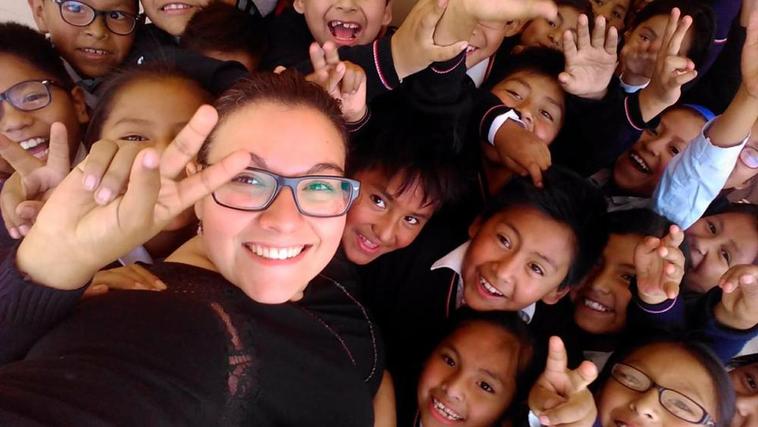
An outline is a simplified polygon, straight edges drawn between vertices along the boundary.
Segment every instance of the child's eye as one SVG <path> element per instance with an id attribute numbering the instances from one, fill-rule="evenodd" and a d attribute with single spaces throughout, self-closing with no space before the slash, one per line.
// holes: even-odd
<path id="1" fill-rule="evenodd" d="M 506 90 L 507 93 L 513 98 L 517 100 L 521 101 L 522 99 L 521 95 L 515 91 L 511 90 Z"/>
<path id="2" fill-rule="evenodd" d="M 650 40 L 646 35 L 642 34 L 640 34 L 639 37 L 643 42 L 648 42 Z"/>
<path id="3" fill-rule="evenodd" d="M 613 17 L 619 20 L 623 20 L 624 18 L 621 13 L 617 11 L 613 11 L 612 14 Z"/>
<path id="4" fill-rule="evenodd" d="M 557 23 L 555 21 L 549 20 L 547 21 L 550 27 L 553 28 L 557 28 Z"/>
<path id="5" fill-rule="evenodd" d="M 728 264 L 726 265 L 731 265 L 731 255 L 727 250 L 723 249 L 720 250 L 720 255 L 723 260 Z"/>
<path id="6" fill-rule="evenodd" d="M 758 383 L 757 383 L 752 375 L 748 374 L 746 377 L 746 380 L 747 384 L 751 390 L 755 390 L 754 391 L 758 389 Z"/>
<path id="7" fill-rule="evenodd" d="M 376 195 L 370 195 L 370 200 L 378 207 L 383 209 L 387 207 L 383 199 Z"/>
<path id="8" fill-rule="evenodd" d="M 650 128 L 645 130 L 645 131 L 651 135 L 656 136 L 660 135 L 657 129 Z"/>
<path id="9" fill-rule="evenodd" d="M 479 387 L 486 392 L 495 394 L 495 392 L 494 388 L 488 383 L 484 381 L 482 381 L 479 383 Z"/>
<path id="10" fill-rule="evenodd" d="M 446 364 L 451 367 L 455 367 L 456 365 L 455 361 L 449 356 L 445 354 L 443 354 L 442 357 L 442 359 L 445 363 Z"/>
<path id="11" fill-rule="evenodd" d="M 141 135 L 135 134 L 131 134 L 133 135 L 128 135 L 121 138 L 120 139 L 125 141 L 136 142 L 143 142 L 148 140 L 149 139 Z"/>
<path id="12" fill-rule="evenodd" d="M 717 229 L 714 223 L 713 222 L 707 221 L 706 224 L 707 227 L 709 232 L 714 235 L 717 234 Z"/>
<path id="13" fill-rule="evenodd" d="M 84 7 L 81 3 L 73 1 L 70 1 L 65 3 L 65 7 L 67 12 L 72 13 L 82 13 L 84 9 Z"/>
<path id="14" fill-rule="evenodd" d="M 497 238 L 499 242 L 504 248 L 509 249 L 511 248 L 511 243 L 509 239 L 505 236 L 501 234 L 499 234 L 498 233 Z"/>
<path id="15" fill-rule="evenodd" d="M 529 269 L 540 276 L 544 276 L 545 274 L 543 268 L 538 264 L 534 263 L 530 263 L 529 265 Z"/>
<path id="16" fill-rule="evenodd" d="M 602 7 L 603 3 L 603 0 L 593 0 L 593 3 L 597 5 L 598 7 Z"/>
<path id="17" fill-rule="evenodd" d="M 542 116 L 546 118 L 548 120 L 552 122 L 554 121 L 554 119 L 552 115 L 548 112 L 544 110 L 541 111 Z"/>
<path id="18" fill-rule="evenodd" d="M 125 13 L 118 11 L 111 11 L 108 13 L 108 17 L 112 20 L 118 21 L 119 20 L 123 20 L 127 19 L 127 15 Z"/>
<path id="19" fill-rule="evenodd" d="M 416 217 L 412 216 L 405 216 L 404 219 L 406 222 L 407 223 L 411 225 L 417 225 L 421 222 Z"/>
<path id="20" fill-rule="evenodd" d="M 631 284 L 633 280 L 634 280 L 636 276 L 633 274 L 627 273 L 623 273 L 625 274 L 621 274 L 622 281 L 623 279 L 627 284 Z"/>
<path id="21" fill-rule="evenodd" d="M 670 148 L 671 153 L 674 155 L 676 155 L 680 153 L 680 151 L 678 147 L 672 145 Z"/>

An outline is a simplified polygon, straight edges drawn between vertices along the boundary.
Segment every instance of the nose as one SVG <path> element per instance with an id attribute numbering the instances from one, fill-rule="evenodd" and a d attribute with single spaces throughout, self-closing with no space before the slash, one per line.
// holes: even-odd
<path id="1" fill-rule="evenodd" d="M 357 10 L 357 6 L 355 0 L 339 0 L 336 5 L 336 9 L 343 11 L 353 11 Z"/>
<path id="2" fill-rule="evenodd" d="M 499 259 L 496 263 L 495 270 L 496 277 L 498 278 L 498 289 L 508 297 L 512 294 L 515 283 L 515 279 L 517 270 L 518 260 L 516 256 L 511 254 L 506 254 Z"/>
<path id="3" fill-rule="evenodd" d="M 549 40 L 552 47 L 556 49 L 561 50 L 562 46 L 562 29 L 560 28 L 556 28 L 548 34 L 548 40 Z"/>
<path id="4" fill-rule="evenodd" d="M 531 111 L 530 105 L 527 100 L 527 102 L 522 104 L 518 107 L 521 108 L 521 118 L 526 127 L 530 132 L 534 132 L 534 120 L 533 115 Z"/>
<path id="5" fill-rule="evenodd" d="M 31 125 L 34 121 L 32 115 L 17 109 L 7 101 L 0 101 L 0 128 L 7 137 L 11 139 L 16 139 L 13 134 L 22 131 Z"/>
<path id="6" fill-rule="evenodd" d="M 372 226 L 372 230 L 376 235 L 379 239 L 383 245 L 387 246 L 391 245 L 394 241 L 395 233 L 395 222 L 390 214 L 385 214 L 380 217 Z"/>
<path id="7" fill-rule="evenodd" d="M 658 398 L 658 391 L 653 387 L 646 392 L 640 393 L 638 397 L 630 403 L 630 408 L 644 420 L 648 422 L 655 422 L 660 421 L 659 409 L 660 405 Z"/>
<path id="8" fill-rule="evenodd" d="M 652 155 L 656 156 L 660 156 L 665 149 L 668 144 L 669 139 L 659 135 L 649 139 L 645 139 L 642 143 L 642 148 L 646 151 Z"/>
<path id="9" fill-rule="evenodd" d="M 270 206 L 259 214 L 258 221 L 261 227 L 265 229 L 281 233 L 286 233 L 295 231 L 301 225 L 304 220 L 303 216 L 298 210 L 293 195 L 292 190 L 288 187 L 284 187 L 279 193 Z"/>
<path id="10" fill-rule="evenodd" d="M 591 281 L 590 284 L 592 290 L 605 294 L 610 293 L 610 289 L 609 282 L 611 279 L 612 272 L 610 269 L 602 267 L 597 273 L 590 278 Z"/>
<path id="11" fill-rule="evenodd" d="M 444 380 L 441 385 L 442 389 L 445 393 L 449 399 L 454 400 L 460 401 L 464 400 L 465 396 L 464 389 L 464 380 L 463 375 L 457 370 L 449 374 Z"/>
<path id="12" fill-rule="evenodd" d="M 96 39 L 103 39 L 107 37 L 109 31 L 106 25 L 105 20 L 105 16 L 101 15 L 95 17 L 94 21 L 87 26 L 85 30 L 86 34 Z"/>

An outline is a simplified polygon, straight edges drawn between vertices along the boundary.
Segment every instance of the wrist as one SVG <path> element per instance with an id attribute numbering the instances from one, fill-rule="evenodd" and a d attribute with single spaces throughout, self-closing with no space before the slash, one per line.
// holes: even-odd
<path id="1" fill-rule="evenodd" d="M 651 88 L 648 87 L 641 90 L 638 97 L 639 109 L 643 121 L 647 123 L 657 116 L 670 106 L 668 103 L 662 101 L 654 95 Z"/>
<path id="2" fill-rule="evenodd" d="M 16 253 L 16 264 L 19 270 L 30 277 L 34 282 L 47 287 L 63 290 L 71 290 L 78 289 L 87 284 L 98 268 L 88 268 L 74 262 L 64 260 L 52 254 L 68 253 L 64 251 L 60 251 L 48 244 L 44 245 L 37 244 L 33 230 L 20 244 Z"/>
<path id="3" fill-rule="evenodd" d="M 619 77 L 619 80 L 624 84 L 631 86 L 645 86 L 650 83 L 650 78 L 646 76 L 627 72 L 623 72 Z"/>
<path id="4" fill-rule="evenodd" d="M 718 323 L 724 326 L 737 330 L 747 330 L 756 326 L 756 322 L 753 320 L 747 319 L 728 310 L 721 302 L 714 307 L 714 316 Z"/>
<path id="5" fill-rule="evenodd" d="M 662 303 L 668 300 L 668 298 L 665 294 L 655 295 L 640 293 L 639 298 L 642 302 L 648 305 L 657 305 Z"/>

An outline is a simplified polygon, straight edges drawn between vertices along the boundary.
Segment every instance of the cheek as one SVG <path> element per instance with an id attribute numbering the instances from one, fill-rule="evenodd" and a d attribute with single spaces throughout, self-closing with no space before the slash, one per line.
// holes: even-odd
<path id="1" fill-rule="evenodd" d="M 412 228 L 407 227 L 405 224 L 400 224 L 400 229 L 397 234 L 397 249 L 403 248 L 408 246 L 413 242 L 420 232 L 423 226 L 421 225 L 417 225 Z"/>
<path id="2" fill-rule="evenodd" d="M 373 223 L 372 219 L 375 215 L 370 205 L 369 206 L 370 201 L 367 197 L 361 196 L 354 204 L 349 211 L 346 217 L 346 227 L 354 227 L 364 225 L 369 225 Z"/>
<path id="3" fill-rule="evenodd" d="M 609 378 L 600 395 L 596 400 L 598 412 L 598 417 L 602 425 L 614 425 L 612 418 L 614 410 L 620 410 L 628 407 L 631 399 L 628 395 L 628 390 L 624 387 L 615 382 L 612 378 Z"/>

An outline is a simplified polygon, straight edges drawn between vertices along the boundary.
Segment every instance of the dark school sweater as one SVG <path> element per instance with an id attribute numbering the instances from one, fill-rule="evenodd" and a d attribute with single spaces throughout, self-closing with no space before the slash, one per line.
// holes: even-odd
<path id="1" fill-rule="evenodd" d="M 64 291 L 43 287 L 23 279 L 15 267 L 15 252 L 0 267 L 0 385 L 0 425 L 8 425 L 254 425 L 258 426 L 303 425 L 367 426 L 373 421 L 372 395 L 382 379 L 380 344 L 363 308 L 340 282 L 324 274 L 313 279 L 300 302 L 269 305 L 256 303 L 216 273 L 182 264 L 164 263 L 153 266 L 153 272 L 170 285 L 166 292 L 112 291 L 103 296 L 78 303 L 82 290 Z"/>

